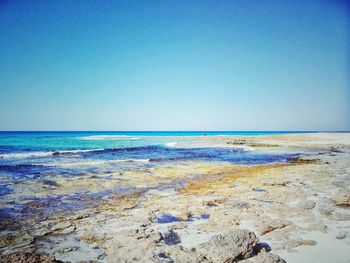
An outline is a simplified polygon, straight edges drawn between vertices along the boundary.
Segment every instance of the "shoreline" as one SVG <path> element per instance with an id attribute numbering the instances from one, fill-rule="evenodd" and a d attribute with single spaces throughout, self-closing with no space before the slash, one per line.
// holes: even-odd
<path id="1" fill-rule="evenodd" d="M 242 165 L 193 161 L 180 162 L 173 166 L 158 167 L 142 171 L 134 171 L 124 174 L 127 178 L 131 178 L 139 188 L 154 184 L 164 183 L 164 189 L 150 188 L 145 191 L 132 192 L 128 195 L 115 196 L 110 200 L 93 199 L 99 202 L 97 207 L 66 217 L 50 217 L 42 222 L 36 222 L 35 218 L 19 232 L 1 232 L 2 245 L 1 252 L 3 256 L 14 251 L 49 254 L 62 261 L 96 260 L 98 262 L 181 262 L 210 262 L 212 255 L 206 254 L 201 250 L 205 243 L 211 247 L 218 245 L 211 238 L 221 234 L 228 238 L 232 231 L 247 229 L 253 232 L 259 240 L 255 242 L 264 247 L 257 251 L 246 253 L 242 262 L 257 262 L 265 257 L 271 258 L 275 253 L 288 262 L 349 262 L 347 250 L 350 244 L 350 204 L 338 205 L 336 200 L 338 193 L 349 193 L 350 166 L 347 162 L 350 158 L 350 133 L 317 132 L 288 134 L 248 136 L 213 136 L 185 137 L 192 140 L 191 145 L 198 145 L 234 147 L 249 147 L 258 152 L 285 153 L 304 152 L 304 156 L 294 163 L 258 165 Z M 109 186 L 100 178 L 83 181 L 74 180 L 70 182 L 75 188 L 96 187 L 100 189 Z"/>

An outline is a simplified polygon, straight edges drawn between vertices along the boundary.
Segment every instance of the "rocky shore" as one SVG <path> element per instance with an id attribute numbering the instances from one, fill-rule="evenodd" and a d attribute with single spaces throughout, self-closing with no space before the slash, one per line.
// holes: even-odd
<path id="1" fill-rule="evenodd" d="M 207 145 L 219 147 L 244 147 L 257 152 L 280 153 L 297 153 L 302 155 L 285 163 L 275 163 L 259 165 L 239 165 L 222 162 L 211 163 L 198 161 L 181 162 L 174 166 L 161 166 L 150 169 L 129 171 L 121 176 L 130 179 L 136 187 L 127 192 L 105 196 L 82 196 L 81 201 L 87 202 L 87 206 L 76 210 L 73 205 L 70 213 L 44 216 L 39 213 L 43 203 L 26 203 L 25 208 L 30 216 L 24 221 L 3 220 L 0 229 L 0 262 L 170 262 L 350 262 L 350 133 L 310 133 L 261 136 L 233 137 L 196 137 L 194 145 Z M 103 177 L 76 177 L 55 183 L 65 188 L 51 186 L 47 190 L 65 193 L 73 193 L 78 189 L 100 190 L 108 187 L 123 185 L 123 181 L 118 173 L 113 181 L 105 181 Z M 55 202 L 55 198 L 46 201 Z M 68 197 L 59 200 L 64 202 Z"/>

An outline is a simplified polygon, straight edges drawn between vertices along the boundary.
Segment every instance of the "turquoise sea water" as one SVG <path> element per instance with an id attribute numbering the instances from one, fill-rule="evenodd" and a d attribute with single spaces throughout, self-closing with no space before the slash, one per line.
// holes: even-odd
<path id="1" fill-rule="evenodd" d="M 98 131 L 54 132 L 0 132 L 0 153 L 8 153 L 32 151 L 59 150 L 87 149 L 108 148 L 134 147 L 152 145 L 169 141 L 172 137 L 181 136 L 189 137 L 194 136 L 241 136 L 264 135 L 278 134 L 295 133 L 302 133 L 297 131 Z"/>
<path id="2" fill-rule="evenodd" d="M 173 163 L 180 161 L 192 160 L 209 161 L 221 161 L 242 164 L 256 164 L 285 161 L 291 156 L 278 154 L 264 154 L 233 147 L 197 147 L 191 146 L 191 141 L 197 136 L 225 136 L 278 134 L 289 133 L 276 131 L 268 132 L 235 132 L 193 131 L 177 132 L 173 131 L 161 132 L 152 131 L 148 132 L 133 131 L 123 132 L 0 132 L 0 186 L 9 188 L 8 184 L 15 183 L 19 180 L 39 180 L 47 174 L 56 174 L 68 176 L 93 172 L 101 173 L 107 170 L 127 169 Z M 112 163 L 114 168 L 107 165 L 108 161 L 121 161 Z M 0 189 L 0 194 L 8 192 Z M 69 164 L 75 164 L 74 168 L 69 167 Z"/>
<path id="3" fill-rule="evenodd" d="M 68 195 L 54 196 L 49 192 L 65 185 L 56 185 L 56 179 L 80 177 L 85 178 L 100 178 L 104 180 L 113 174 L 121 174 L 120 180 L 125 180 L 122 175 L 124 171 L 145 170 L 162 166 L 175 166 L 179 163 L 189 161 L 220 162 L 226 162 L 236 164 L 260 164 L 278 162 L 285 162 L 296 155 L 283 154 L 259 153 L 245 149 L 232 147 L 195 146 L 190 143 L 197 139 L 193 136 L 224 136 L 280 134 L 291 132 L 215 132 L 211 131 L 165 132 L 132 132 L 0 132 L 0 217 L 7 220 L 13 216 L 17 217 L 29 209 L 24 204 L 35 201 L 42 206 L 56 212 L 60 209 L 69 209 L 73 206 L 77 207 L 82 204 L 81 197 L 92 196 L 88 189 L 82 189 L 78 192 Z M 115 188 L 105 189 L 98 193 L 94 192 L 93 195 L 101 197 L 113 193 L 125 191 L 125 189 Z M 30 192 L 32 188 L 42 193 L 39 200 L 35 193 Z M 138 186 L 128 184 L 127 191 Z M 44 213 L 49 213 L 46 209 Z"/>

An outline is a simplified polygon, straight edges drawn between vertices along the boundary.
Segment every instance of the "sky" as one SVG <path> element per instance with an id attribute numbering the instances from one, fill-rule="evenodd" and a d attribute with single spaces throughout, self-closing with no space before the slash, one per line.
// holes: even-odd
<path id="1" fill-rule="evenodd" d="M 266 1 L 241 0 L 233 1 L 183 1 L 171 0 L 127 1 L 55 0 L 22 1 L 0 0 L 0 130 L 350 130 L 350 70 L 349 4 L 345 1 L 326 0 Z"/>

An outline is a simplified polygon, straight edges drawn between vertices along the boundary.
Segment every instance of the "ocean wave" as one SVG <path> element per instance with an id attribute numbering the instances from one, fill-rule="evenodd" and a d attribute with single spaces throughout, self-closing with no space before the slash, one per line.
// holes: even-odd
<path id="1" fill-rule="evenodd" d="M 12 153 L 0 154 L 0 158 L 22 158 L 39 157 L 45 157 L 50 156 L 54 153 L 52 152 L 27 152 L 23 153 Z"/>
<path id="2" fill-rule="evenodd" d="M 102 149 L 93 149 L 77 150 L 70 150 L 56 151 L 52 152 L 52 155 L 71 155 L 83 153 L 94 152 L 101 152 L 105 150 L 105 149 L 100 148 Z"/>
<path id="3" fill-rule="evenodd" d="M 90 152 L 104 151 L 104 149 L 87 149 L 85 150 L 72 150 L 52 151 L 47 151 L 33 152 L 13 153 L 0 154 L 0 158 L 23 158 L 42 157 L 46 157 L 58 155 L 71 155 Z"/>
<path id="4" fill-rule="evenodd" d="M 136 162 L 147 163 L 151 160 L 149 159 L 136 159 L 130 158 L 132 159 L 122 159 L 109 161 L 112 162 Z"/>
<path id="5" fill-rule="evenodd" d="M 14 165 L 0 165 L 0 171 L 28 171 L 30 169 L 38 169 L 44 167 L 44 165 L 30 164 L 16 164 Z"/>
<path id="6" fill-rule="evenodd" d="M 94 135 L 92 136 L 88 136 L 80 137 L 77 139 L 84 140 L 139 140 L 140 138 L 132 136 L 126 135 Z"/>
<path id="7" fill-rule="evenodd" d="M 108 148 L 102 149 L 104 148 L 96 149 L 91 149 L 69 150 L 50 151 L 34 152 L 10 153 L 0 154 L 0 158 L 22 158 L 43 157 L 57 156 L 64 155 L 71 155 L 90 154 L 88 153 L 94 154 L 107 153 L 130 152 L 141 152 L 145 150 L 148 151 L 156 150 L 162 148 L 161 146 L 154 146 L 150 145 L 152 146 L 129 147 L 121 148 Z"/>
<path id="8" fill-rule="evenodd" d="M 175 147 L 177 144 L 177 142 L 167 142 L 169 143 L 165 143 L 165 146 L 170 147 Z"/>
<path id="9" fill-rule="evenodd" d="M 114 160 L 96 160 L 78 161 L 66 163 L 59 163 L 46 165 L 46 166 L 61 167 L 73 167 L 90 166 L 109 165 L 107 164 L 120 163 L 134 162 L 143 163 L 147 163 L 151 160 L 149 159 L 118 159 Z"/>

